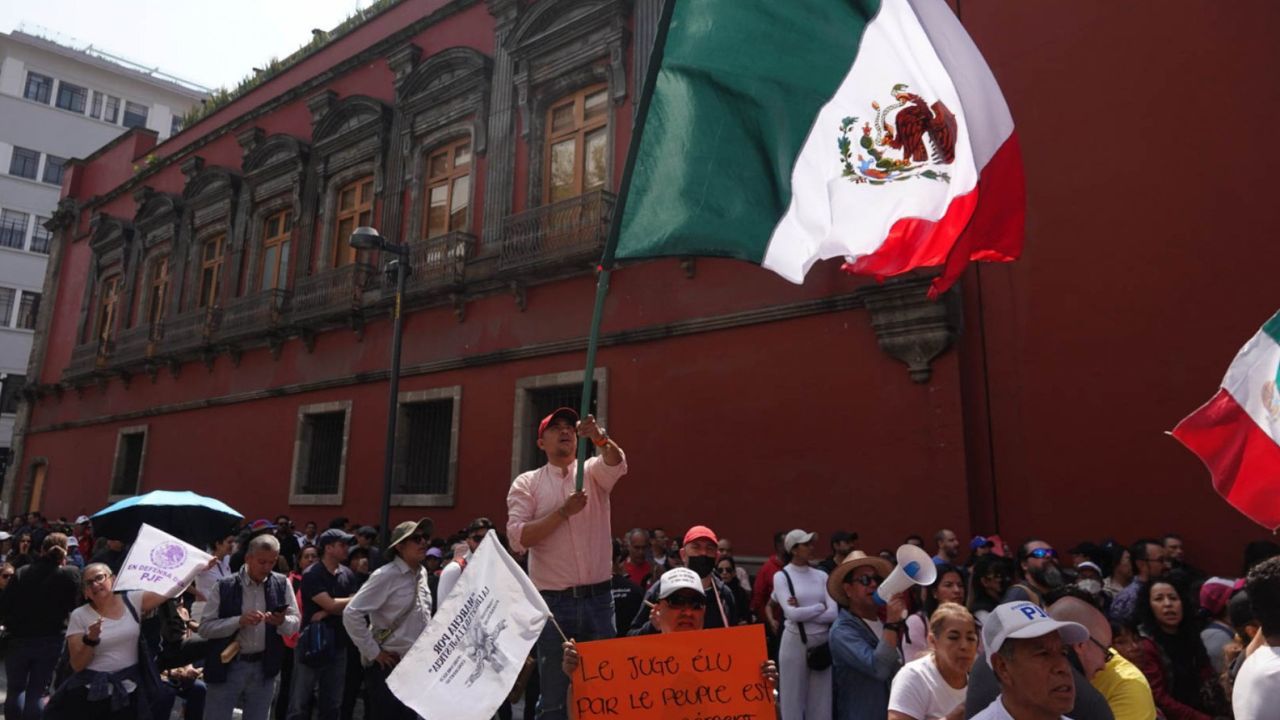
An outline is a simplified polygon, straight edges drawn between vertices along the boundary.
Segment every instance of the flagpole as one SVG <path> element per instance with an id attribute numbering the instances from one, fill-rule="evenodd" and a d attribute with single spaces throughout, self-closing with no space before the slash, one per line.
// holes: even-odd
<path id="1" fill-rule="evenodd" d="M 634 168 L 634 162 L 641 140 L 648 108 L 661 64 L 667 34 L 676 0 L 665 0 L 638 105 L 629 150 L 624 164 L 622 178 L 601 261 L 597 267 L 597 289 L 588 339 L 579 417 L 588 416 L 593 395 L 593 380 L 600 328 L 622 219 Z M 585 463 L 591 443 L 587 438 L 578 438 L 576 490 L 581 491 L 584 486 Z"/>

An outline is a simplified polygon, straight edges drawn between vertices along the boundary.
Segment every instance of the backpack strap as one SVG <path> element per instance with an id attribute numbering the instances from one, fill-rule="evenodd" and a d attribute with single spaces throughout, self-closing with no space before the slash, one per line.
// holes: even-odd
<path id="1" fill-rule="evenodd" d="M 121 593 L 121 598 L 133 619 L 141 626 L 141 620 L 139 612 L 133 605 L 129 599 L 126 591 L 125 593 Z"/>

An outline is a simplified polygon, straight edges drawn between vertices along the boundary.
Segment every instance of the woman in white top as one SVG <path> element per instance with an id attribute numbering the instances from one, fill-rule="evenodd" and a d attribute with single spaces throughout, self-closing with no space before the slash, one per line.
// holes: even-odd
<path id="1" fill-rule="evenodd" d="M 954 603 L 962 605 L 965 603 L 965 587 L 963 577 L 959 569 L 952 565 L 944 563 L 936 566 L 937 573 L 934 582 L 922 589 L 924 598 L 923 609 L 910 615 L 906 621 L 906 633 L 902 645 L 902 650 L 905 662 L 910 662 L 928 653 L 930 649 L 927 619 L 931 617 L 933 612 L 943 603 Z"/>
<path id="2" fill-rule="evenodd" d="M 120 595 L 113 592 L 114 579 L 108 565 L 93 562 L 82 573 L 83 594 L 89 602 L 73 611 L 69 617 L 66 635 L 70 664 L 75 673 L 58 691 L 57 702 L 51 701 L 56 713 L 45 717 L 106 718 L 138 718 L 140 698 L 138 688 L 142 680 L 139 652 L 140 617 L 165 602 L 167 597 L 153 592 L 135 591 Z M 127 600 L 137 615 L 125 605 Z"/>
<path id="3" fill-rule="evenodd" d="M 790 563 L 775 576 L 772 598 L 783 610 L 785 625 L 778 658 L 780 677 L 780 707 L 782 720 L 828 720 L 832 714 L 832 683 L 829 648 L 825 648 L 826 667 L 819 670 L 812 669 L 807 660 L 807 649 L 827 645 L 830 627 L 836 618 L 838 606 L 826 591 L 828 574 L 809 565 L 816 534 L 797 529 L 785 535 L 784 547 L 791 556 Z"/>
<path id="4" fill-rule="evenodd" d="M 942 603 L 930 617 L 928 639 L 930 652 L 908 663 L 897 673 L 892 682 L 888 707 L 888 720 L 958 720 L 964 717 L 964 705 L 968 676 L 978 652 L 978 636 L 974 618 L 967 609 L 957 603 Z"/>

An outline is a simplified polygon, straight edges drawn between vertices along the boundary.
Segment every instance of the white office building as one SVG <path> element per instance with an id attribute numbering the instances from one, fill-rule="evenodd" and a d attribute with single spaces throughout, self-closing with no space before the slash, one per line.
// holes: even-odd
<path id="1" fill-rule="evenodd" d="M 45 273 L 50 235 L 43 227 L 59 201 L 64 164 L 70 158 L 86 156 L 131 127 L 144 127 L 156 131 L 161 141 L 180 129 L 180 117 L 207 95 L 207 90 L 92 49 L 80 50 L 31 34 L 16 31 L 0 35 L 0 478 L 7 463 L 19 390 L 24 383 Z"/>

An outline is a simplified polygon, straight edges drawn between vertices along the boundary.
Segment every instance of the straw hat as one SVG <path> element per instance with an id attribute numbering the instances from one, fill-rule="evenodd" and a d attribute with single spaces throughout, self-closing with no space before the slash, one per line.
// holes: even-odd
<path id="1" fill-rule="evenodd" d="M 835 568 L 829 576 L 827 584 L 828 593 L 840 606 L 849 607 L 849 598 L 844 587 L 844 579 L 854 570 L 863 566 L 872 566 L 882 578 L 888 575 L 892 570 L 892 566 L 889 562 L 878 556 L 870 556 L 859 550 L 854 550 L 845 561 Z"/>

